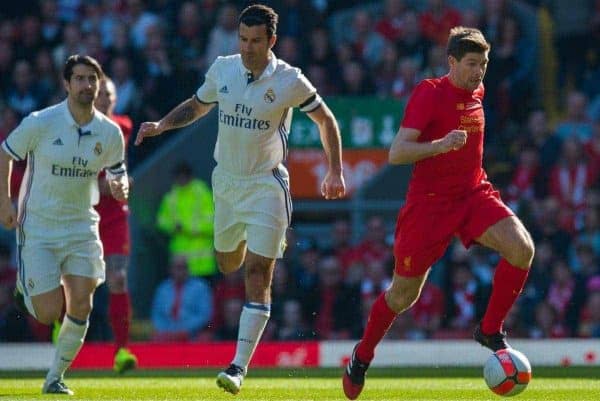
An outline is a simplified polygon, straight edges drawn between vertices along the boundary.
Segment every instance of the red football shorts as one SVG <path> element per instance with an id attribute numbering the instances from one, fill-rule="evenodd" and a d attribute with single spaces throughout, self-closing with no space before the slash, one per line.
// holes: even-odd
<path id="1" fill-rule="evenodd" d="M 417 198 L 409 199 L 400 211 L 396 227 L 394 249 L 396 274 L 406 277 L 413 277 L 423 275 L 444 253 L 453 238 L 456 234 L 467 248 L 491 226 L 501 220 L 514 214 L 502 201 L 499 194 L 490 183 L 485 182 L 466 195 L 459 197 L 442 197 L 438 195 L 425 196 Z"/>

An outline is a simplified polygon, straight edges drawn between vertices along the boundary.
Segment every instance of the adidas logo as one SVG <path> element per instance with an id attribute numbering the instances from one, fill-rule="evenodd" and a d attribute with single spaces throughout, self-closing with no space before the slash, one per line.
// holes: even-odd
<path id="1" fill-rule="evenodd" d="M 63 143 L 61 139 L 62 138 L 57 138 L 53 143 L 53 145 L 63 145 Z"/>
<path id="2" fill-rule="evenodd" d="M 228 93 L 228 89 L 226 85 L 222 87 L 219 91 L 221 93 L 226 93 L 224 94 Z"/>

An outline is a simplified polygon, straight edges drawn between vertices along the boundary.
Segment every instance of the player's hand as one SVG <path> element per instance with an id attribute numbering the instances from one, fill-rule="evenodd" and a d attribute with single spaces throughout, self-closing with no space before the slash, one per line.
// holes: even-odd
<path id="1" fill-rule="evenodd" d="M 439 143 L 441 148 L 439 153 L 444 153 L 448 152 L 452 150 L 457 150 L 461 148 L 466 144 L 467 138 L 467 131 L 463 130 L 451 130 L 446 136 L 441 139 Z"/>
<path id="2" fill-rule="evenodd" d="M 11 200 L 7 198 L 1 201 L 0 202 L 0 223 L 7 229 L 12 229 L 16 227 L 17 223 L 17 215 L 16 210 Z"/>
<path id="3" fill-rule="evenodd" d="M 140 127 L 137 134 L 134 144 L 137 146 L 143 142 L 144 138 L 149 137 L 160 135 L 163 131 L 159 126 L 159 122 L 143 122 Z"/>
<path id="4" fill-rule="evenodd" d="M 114 180 L 109 180 L 108 182 L 112 196 L 119 201 L 125 201 L 128 199 L 129 189 L 129 182 L 128 177 L 124 175 Z"/>
<path id="5" fill-rule="evenodd" d="M 332 171 L 328 171 L 321 185 L 321 192 L 325 199 L 337 199 L 343 197 L 345 194 L 345 184 L 344 179 L 342 173 L 333 173 Z"/>

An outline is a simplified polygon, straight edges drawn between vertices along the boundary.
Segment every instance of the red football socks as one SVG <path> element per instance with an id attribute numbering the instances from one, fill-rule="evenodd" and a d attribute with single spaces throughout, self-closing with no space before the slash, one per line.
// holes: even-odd
<path id="1" fill-rule="evenodd" d="M 131 317 L 131 311 L 129 295 L 126 291 L 125 293 L 111 293 L 109 301 L 109 317 L 113 331 L 117 351 L 120 347 L 126 347 L 129 339 L 129 328 Z"/>
<path id="2" fill-rule="evenodd" d="M 395 319 L 397 315 L 394 311 L 389 308 L 385 299 L 385 292 L 383 292 L 374 302 L 372 306 L 363 336 L 356 350 L 356 355 L 361 362 L 370 363 L 374 356 L 374 352 L 375 348 L 385 335 L 388 330 Z"/>
<path id="3" fill-rule="evenodd" d="M 484 334 L 493 334 L 502 330 L 503 323 L 510 309 L 516 300 L 524 286 L 529 270 L 525 270 L 512 265 L 504 259 L 501 259 L 496 268 L 494 274 L 492 291 L 487 308 L 481 323 L 481 329 Z"/>

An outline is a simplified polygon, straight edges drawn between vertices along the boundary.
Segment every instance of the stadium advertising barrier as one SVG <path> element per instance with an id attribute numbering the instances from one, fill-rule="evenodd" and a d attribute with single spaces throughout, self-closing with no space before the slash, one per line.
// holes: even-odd
<path id="1" fill-rule="evenodd" d="M 379 347 L 372 366 L 389 367 L 422 366 L 434 367 L 441 366 L 481 366 L 491 353 L 471 340 L 425 340 L 421 341 L 384 341 Z M 134 343 L 129 347 L 138 356 L 140 368 L 151 369 L 219 367 L 228 366 L 235 350 L 235 342 L 220 342 L 216 343 Z M 266 342 L 259 345 L 252 362 L 252 367 L 342 367 L 347 363 L 355 342 L 345 341 L 325 341 L 321 342 Z M 512 340 L 511 344 L 526 355 L 533 366 L 600 366 L 600 340 L 569 339 L 565 340 Z M 52 344 L 19 344 L 1 343 L 0 348 L 0 370 L 44 370 L 49 368 L 54 352 Z M 72 365 L 72 369 L 112 369 L 114 346 L 110 344 L 86 343 Z"/>
<path id="2" fill-rule="evenodd" d="M 290 174 L 292 198 L 322 198 L 320 185 L 328 170 L 327 160 L 323 151 L 314 149 L 301 149 L 290 152 L 287 163 Z M 375 149 L 351 149 L 343 152 L 343 161 L 344 175 L 346 186 L 346 196 L 350 195 L 373 176 L 387 163 L 388 155 L 387 150 Z"/>
<path id="3" fill-rule="evenodd" d="M 334 113 L 339 124 L 342 138 L 344 169 L 348 195 L 368 180 L 387 163 L 387 150 L 393 141 L 403 115 L 404 105 L 402 101 L 384 100 L 374 97 L 332 97 L 325 100 Z M 321 198 L 320 184 L 327 171 L 327 163 L 321 144 L 318 127 L 303 113 L 299 113 L 293 119 L 289 138 L 290 150 L 287 161 L 292 184 L 291 188 L 293 197 L 308 199 Z"/>

